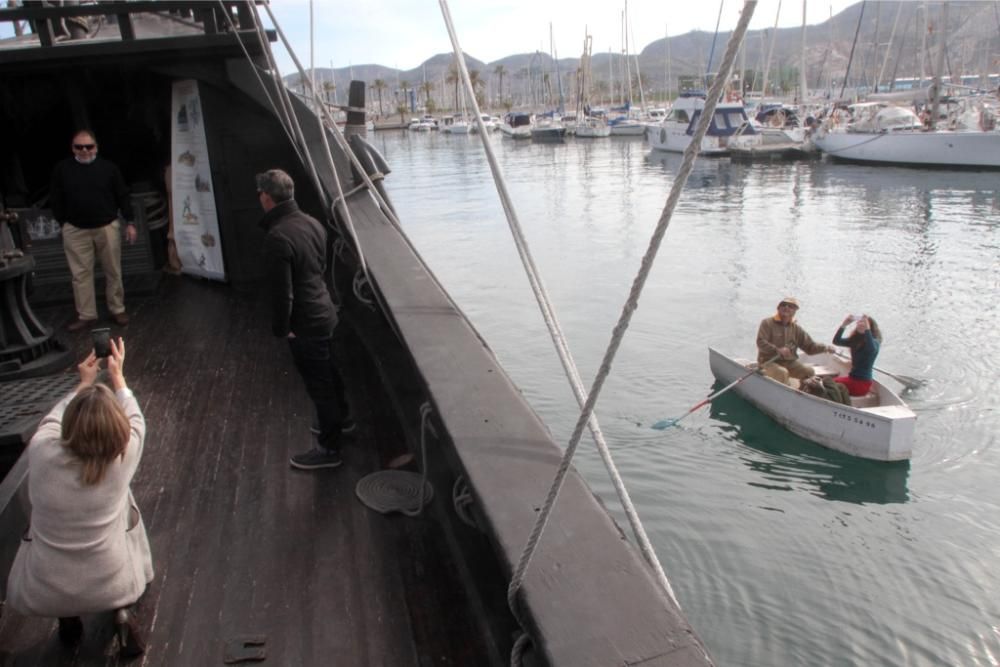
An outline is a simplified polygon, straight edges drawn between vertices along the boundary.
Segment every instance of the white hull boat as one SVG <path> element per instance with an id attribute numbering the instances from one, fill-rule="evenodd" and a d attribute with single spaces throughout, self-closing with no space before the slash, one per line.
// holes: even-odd
<path id="1" fill-rule="evenodd" d="M 601 138 L 610 136 L 611 132 L 611 128 L 603 119 L 591 118 L 588 117 L 577 123 L 575 130 L 575 135 L 582 138 Z"/>
<path id="2" fill-rule="evenodd" d="M 646 129 L 645 124 L 637 120 L 628 119 L 610 123 L 610 134 L 613 136 L 644 136 Z"/>
<path id="3" fill-rule="evenodd" d="M 884 461 L 908 460 L 911 456 L 916 416 L 899 396 L 876 379 L 869 394 L 864 397 L 852 397 L 852 406 L 845 405 L 814 396 L 759 374 L 753 374 L 735 386 L 733 391 L 793 433 L 828 448 L 863 458 Z M 709 347 L 711 371 L 718 381 L 728 384 L 746 375 L 752 361 L 731 358 Z M 850 365 L 833 354 L 824 354 L 800 356 L 800 361 L 814 366 L 820 376 L 846 375 Z"/>
<path id="4" fill-rule="evenodd" d="M 503 121 L 499 126 L 500 131 L 506 136 L 515 139 L 529 139 L 532 137 L 533 117 L 531 114 L 516 112 L 512 112 L 505 115 Z"/>
<path id="5" fill-rule="evenodd" d="M 995 129 L 977 129 L 964 125 L 947 129 L 926 129 L 918 116 L 909 108 L 885 105 L 879 102 L 867 102 L 849 106 L 849 113 L 843 109 L 833 112 L 812 140 L 820 150 L 834 158 L 866 163 L 987 169 L 1000 168 L 1000 132 Z M 841 124 L 845 115 L 849 116 L 849 124 Z"/>
<path id="6" fill-rule="evenodd" d="M 957 130 L 900 130 L 877 133 L 854 132 L 838 129 L 819 134 L 812 140 L 818 148 L 832 157 L 847 160 L 872 163 L 953 167 L 1000 168 L 1000 132 L 995 131 Z"/>
<path id="7" fill-rule="evenodd" d="M 675 101 L 668 117 L 660 123 L 645 126 L 646 138 L 652 149 L 670 152 L 684 152 L 691 142 L 695 127 L 705 103 L 704 97 L 697 94 L 684 94 Z M 754 134 L 755 130 L 751 127 L 745 109 L 741 103 L 724 102 L 718 104 L 707 132 L 702 141 L 699 152 L 703 155 L 727 155 L 729 151 L 728 144 L 731 137 L 742 129 L 744 136 Z"/>

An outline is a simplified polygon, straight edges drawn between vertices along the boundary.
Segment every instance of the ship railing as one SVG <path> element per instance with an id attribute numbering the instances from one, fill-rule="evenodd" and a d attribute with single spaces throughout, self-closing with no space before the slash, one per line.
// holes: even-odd
<path id="1" fill-rule="evenodd" d="M 7 8 L 0 9 L 0 25 L 12 23 L 14 35 L 20 37 L 26 34 L 36 34 L 40 47 L 50 47 L 62 41 L 89 37 L 88 25 L 90 17 L 100 17 L 117 24 L 122 42 L 137 40 L 133 19 L 139 14 L 154 14 L 171 17 L 199 29 L 208 35 L 230 32 L 230 21 L 240 30 L 256 30 L 253 8 L 248 0 L 225 0 L 211 3 L 193 0 L 143 0 L 133 1 L 113 0 L 113 1 L 61 6 L 38 6 Z M 252 0 L 260 5 L 264 0 Z"/>

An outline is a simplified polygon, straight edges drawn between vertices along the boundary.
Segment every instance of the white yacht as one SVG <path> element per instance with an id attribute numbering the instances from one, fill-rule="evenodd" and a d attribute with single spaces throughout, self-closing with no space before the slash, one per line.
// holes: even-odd
<path id="1" fill-rule="evenodd" d="M 684 92 L 674 103 L 668 116 L 660 123 L 646 125 L 646 138 L 653 149 L 671 152 L 683 152 L 691 142 L 695 127 L 705 105 L 705 94 L 698 92 Z M 721 102 L 717 105 L 707 132 L 702 141 L 699 153 L 703 155 L 724 155 L 728 153 L 728 139 L 743 127 L 743 134 L 751 134 L 756 131 L 750 126 L 749 119 L 742 103 L 736 102 Z"/>

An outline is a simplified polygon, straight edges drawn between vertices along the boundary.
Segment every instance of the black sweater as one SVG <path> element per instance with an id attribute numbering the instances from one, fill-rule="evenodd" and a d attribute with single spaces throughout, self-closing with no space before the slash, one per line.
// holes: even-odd
<path id="1" fill-rule="evenodd" d="M 105 226 L 116 219 L 120 211 L 125 220 L 132 221 L 132 208 L 128 189 L 120 170 L 115 164 L 98 156 L 91 164 L 81 164 L 73 157 L 58 162 L 53 171 L 49 201 L 54 216 L 61 224 L 68 222 L 79 228 L 93 229 Z"/>
<path id="2" fill-rule="evenodd" d="M 272 311 L 272 330 L 275 336 L 286 336 L 290 332 L 302 337 L 330 337 L 337 323 L 337 313 L 325 283 L 327 232 L 318 221 L 301 211 L 293 199 L 278 204 L 263 216 L 259 224 L 266 232 L 264 247 L 266 263 L 266 275 L 270 291 Z"/>

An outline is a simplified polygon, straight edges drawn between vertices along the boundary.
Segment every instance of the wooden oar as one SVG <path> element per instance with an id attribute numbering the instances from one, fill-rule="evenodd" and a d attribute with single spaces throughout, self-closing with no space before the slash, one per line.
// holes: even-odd
<path id="1" fill-rule="evenodd" d="M 671 426 L 675 426 L 677 423 L 690 414 L 696 411 L 719 396 L 725 393 L 752 375 L 760 370 L 766 365 L 779 359 L 782 356 L 779 354 L 766 361 L 764 364 L 750 370 L 745 374 L 722 389 L 710 395 L 695 405 L 678 418 L 661 420 L 653 424 L 651 428 L 658 430 L 663 430 Z"/>
<path id="2" fill-rule="evenodd" d="M 908 390 L 916 389 L 926 384 L 926 380 L 916 378 L 909 376 L 891 373 L 873 365 L 874 370 L 894 379 L 901 384 Z M 834 352 L 835 355 L 846 361 L 850 361 L 849 357 L 838 352 Z"/>

